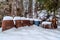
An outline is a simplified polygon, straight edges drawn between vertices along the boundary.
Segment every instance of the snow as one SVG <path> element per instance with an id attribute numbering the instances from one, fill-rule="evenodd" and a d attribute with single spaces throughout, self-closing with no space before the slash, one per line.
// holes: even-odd
<path id="1" fill-rule="evenodd" d="M 34 21 L 43 21 L 39 19 L 38 19 L 34 19 Z"/>
<path id="2" fill-rule="evenodd" d="M 24 17 L 21 17 L 21 20 L 28 20 Z"/>
<path id="3" fill-rule="evenodd" d="M 60 23 L 60 20 L 57 21 Z"/>
<path id="4" fill-rule="evenodd" d="M 42 10 L 42 12 L 38 14 L 39 18 L 44 19 L 42 18 L 46 18 L 47 14 L 47 11 L 46 10 Z"/>
<path id="5" fill-rule="evenodd" d="M 37 11 L 38 15 L 40 12 L 41 11 Z"/>
<path id="6" fill-rule="evenodd" d="M 51 12 L 51 15 L 54 15 L 54 12 Z"/>
<path id="7" fill-rule="evenodd" d="M 42 22 L 42 24 L 52 24 L 52 22 Z"/>
<path id="8" fill-rule="evenodd" d="M 0 39 L 3 40 L 60 40 L 60 28 L 56 29 L 46 29 L 39 27 L 35 25 L 30 26 L 28 28 L 28 26 L 17 28 L 19 29 L 13 28 L 3 32 L 1 32 L 1 27 L 0 30 Z"/>
<path id="9" fill-rule="evenodd" d="M 50 16 L 49 19 L 52 20 L 53 18 L 53 16 Z"/>
<path id="10" fill-rule="evenodd" d="M 3 20 L 13 20 L 13 17 L 9 16 L 5 16 L 4 18 L 3 16 Z"/>
<path id="11" fill-rule="evenodd" d="M 39 15 L 40 17 L 44 16 L 44 13 L 40 13 Z"/>
<path id="12" fill-rule="evenodd" d="M 18 16 L 14 17 L 13 21 L 14 20 L 34 20 L 32 18 L 28 18 Z"/>
<path id="13" fill-rule="evenodd" d="M 15 16 L 13 20 L 21 20 L 19 16 L 16 16 L 16 18 Z"/>
<path id="14" fill-rule="evenodd" d="M 42 12 L 47 12 L 47 10 L 42 10 Z"/>
<path id="15" fill-rule="evenodd" d="M 27 20 L 27 18 L 23 17 L 16 16 L 16 18 L 15 16 L 13 20 Z"/>
<path id="16" fill-rule="evenodd" d="M 15 16 L 13 20 L 15 25 L 15 20 L 25 20 L 36 21 L 42 21 L 42 20 L 37 18 L 37 19 L 32 18 L 28 18 L 16 16 L 16 18 Z"/>
<path id="17" fill-rule="evenodd" d="M 41 27 L 35 26 L 37 25 L 33 25 L 31 26 L 26 26 L 15 29 L 17 28 L 14 28 L 10 29 L 3 32 L 2 33 L 2 28 L 0 28 L 0 39 L 3 40 L 60 40 L 60 27 L 59 25 L 57 29 L 45 29 Z M 10 16 L 6 16 L 2 19 L 4 20 L 29 20 L 40 21 L 40 19 L 36 19 L 30 18 L 20 17 L 18 16 L 14 17 L 14 19 L 13 18 L 13 17 Z M 51 22 L 43 22 L 43 24 L 51 24 Z M 52 18 L 52 17 L 51 16 L 51 18 Z"/>
<path id="18" fill-rule="evenodd" d="M 55 16 L 59 18 L 60 16 L 60 15 L 57 15 Z"/>
<path id="19" fill-rule="evenodd" d="M 47 16 L 47 10 L 42 10 L 41 14 L 44 14 L 44 16 Z"/>
<path id="20" fill-rule="evenodd" d="M 37 18 L 37 19 L 32 18 L 28 18 L 16 16 L 16 18 L 15 16 L 13 20 L 27 20 L 34 21 L 32 20 L 37 21 L 41 21 L 41 20 Z"/>

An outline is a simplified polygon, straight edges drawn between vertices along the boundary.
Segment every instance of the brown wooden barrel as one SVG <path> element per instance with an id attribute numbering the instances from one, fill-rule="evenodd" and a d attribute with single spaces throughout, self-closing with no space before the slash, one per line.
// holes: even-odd
<path id="1" fill-rule="evenodd" d="M 23 20 L 23 25 L 26 26 L 30 26 L 31 25 L 30 20 Z"/>
<path id="2" fill-rule="evenodd" d="M 42 27 L 44 28 L 51 29 L 52 25 L 52 22 L 42 22 Z"/>
<path id="3" fill-rule="evenodd" d="M 13 27 L 14 27 L 14 23 L 13 20 L 3 20 L 2 23 L 2 31 L 8 30 L 9 29 Z"/>
<path id="4" fill-rule="evenodd" d="M 23 22 L 24 21 L 20 20 L 15 20 L 15 22 L 16 28 L 24 26 L 23 25 L 22 21 Z"/>

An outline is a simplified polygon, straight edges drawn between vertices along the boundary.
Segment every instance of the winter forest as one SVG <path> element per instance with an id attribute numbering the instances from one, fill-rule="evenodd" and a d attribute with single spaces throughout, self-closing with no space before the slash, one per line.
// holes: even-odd
<path id="1" fill-rule="evenodd" d="M 60 40 L 60 0 L 0 0 L 0 39 L 3 40 Z"/>

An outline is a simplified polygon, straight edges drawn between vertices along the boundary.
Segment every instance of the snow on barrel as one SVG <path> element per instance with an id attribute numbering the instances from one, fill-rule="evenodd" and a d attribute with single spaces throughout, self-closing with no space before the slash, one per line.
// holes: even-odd
<path id="1" fill-rule="evenodd" d="M 52 22 L 50 22 L 44 21 L 46 22 L 42 22 L 42 27 L 45 28 L 50 29 L 52 26 Z"/>
<path id="2" fill-rule="evenodd" d="M 14 20 L 15 27 L 17 28 L 23 26 L 22 22 L 21 24 L 22 21 L 20 16 L 16 16 L 16 18 L 15 16 L 13 20 Z"/>
<path id="3" fill-rule="evenodd" d="M 5 16 L 4 18 L 3 16 L 2 25 L 2 31 L 8 30 L 9 29 L 13 27 L 14 27 L 13 17 L 9 16 Z"/>
<path id="4" fill-rule="evenodd" d="M 30 22 L 30 18 L 21 17 L 22 22 L 23 26 L 28 26 L 32 25 Z"/>
<path id="5" fill-rule="evenodd" d="M 15 21 L 16 28 L 25 26 L 29 26 L 33 24 L 30 23 L 30 18 L 20 17 L 14 17 L 14 21 Z"/>

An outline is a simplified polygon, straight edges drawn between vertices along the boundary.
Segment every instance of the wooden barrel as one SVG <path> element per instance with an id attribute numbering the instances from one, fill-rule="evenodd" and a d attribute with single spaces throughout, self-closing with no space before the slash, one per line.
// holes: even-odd
<path id="1" fill-rule="evenodd" d="M 30 26 L 31 25 L 30 20 L 23 20 L 23 25 L 26 26 Z"/>
<path id="2" fill-rule="evenodd" d="M 24 26 L 23 25 L 23 21 L 21 20 L 15 20 L 15 22 L 16 28 Z"/>
<path id="3" fill-rule="evenodd" d="M 30 22 L 34 22 L 29 19 L 31 18 L 23 18 L 25 19 L 21 18 L 23 25 L 24 26 L 29 26 L 33 24 Z"/>
<path id="4" fill-rule="evenodd" d="M 3 20 L 2 23 L 2 31 L 8 30 L 9 29 L 13 27 L 14 27 L 14 23 L 13 20 Z"/>
<path id="5" fill-rule="evenodd" d="M 42 27 L 44 28 L 51 29 L 52 25 L 52 22 L 42 22 Z"/>

